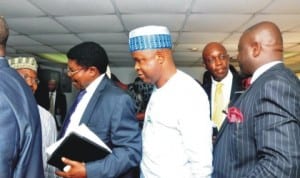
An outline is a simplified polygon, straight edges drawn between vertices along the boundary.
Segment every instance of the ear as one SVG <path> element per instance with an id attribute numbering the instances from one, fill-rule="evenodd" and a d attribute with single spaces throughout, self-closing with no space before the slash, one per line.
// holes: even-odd
<path id="1" fill-rule="evenodd" d="M 261 44 L 257 42 L 253 42 L 251 45 L 253 58 L 254 56 L 255 58 L 259 56 L 262 49 Z"/>
<path id="2" fill-rule="evenodd" d="M 89 70 L 89 74 L 93 76 L 101 74 L 99 70 L 94 66 L 92 66 L 88 68 Z"/>
<path id="3" fill-rule="evenodd" d="M 162 64 L 164 61 L 165 54 L 164 51 L 160 50 L 157 50 L 155 56 L 155 57 L 159 63 L 160 64 Z"/>

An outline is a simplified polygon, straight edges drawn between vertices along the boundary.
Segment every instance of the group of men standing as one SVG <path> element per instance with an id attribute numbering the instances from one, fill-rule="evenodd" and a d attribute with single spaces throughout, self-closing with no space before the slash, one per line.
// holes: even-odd
<path id="1" fill-rule="evenodd" d="M 115 85 L 105 74 L 109 60 L 103 47 L 93 42 L 84 42 L 76 45 L 68 51 L 67 75 L 71 79 L 73 86 L 80 91 L 80 100 L 67 112 L 60 137 L 64 137 L 83 123 L 109 146 L 113 152 L 103 159 L 84 163 L 62 156 L 62 160 L 70 169 L 56 171 L 56 175 L 67 178 L 104 177 L 143 177 L 148 178 L 159 177 L 163 178 L 208 177 L 224 178 L 239 177 L 300 177 L 300 142 L 298 138 L 300 134 L 300 80 L 282 64 L 283 54 L 283 43 L 280 31 L 273 22 L 261 22 L 247 29 L 242 35 L 239 42 L 237 59 L 241 70 L 246 76 L 252 76 L 250 86 L 246 89 L 239 88 L 240 79 L 235 72 L 229 70 L 229 56 L 225 48 L 219 43 L 210 43 L 203 49 L 203 60 L 209 72 L 207 83 L 203 85 L 207 92 L 191 77 L 176 68 L 172 53 L 172 40 L 169 30 L 162 26 L 146 26 L 132 30 L 129 34 L 129 49 L 135 63 L 134 67 L 138 76 L 145 82 L 155 84 L 145 113 L 144 126 L 141 133 L 136 118 L 134 102 L 127 93 Z M 0 147 L 0 177 L 44 177 L 41 156 L 41 134 L 39 114 L 33 96 L 21 76 L 9 67 L 5 55 L 5 48 L 8 35 L 8 29 L 3 18 L 0 20 L 0 76 L 4 76 L 0 84 L 0 111 L 2 116 L 0 121 L 1 133 L 0 140 L 5 144 Z M 212 140 L 212 126 L 218 131 Z"/>

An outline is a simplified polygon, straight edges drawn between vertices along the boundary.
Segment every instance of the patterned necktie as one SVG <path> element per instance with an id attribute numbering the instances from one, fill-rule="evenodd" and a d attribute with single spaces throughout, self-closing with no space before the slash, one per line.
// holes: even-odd
<path id="1" fill-rule="evenodd" d="M 59 137 L 60 138 L 62 138 L 64 135 L 70 122 L 70 119 L 78 104 L 86 92 L 86 90 L 81 90 L 77 96 L 76 99 L 71 107 L 67 116 L 65 119 L 65 120 L 61 129 L 61 131 Z"/>
<path id="2" fill-rule="evenodd" d="M 212 120 L 216 125 L 218 129 L 219 130 L 222 124 L 223 120 L 223 116 L 222 111 L 224 108 L 224 99 L 222 91 L 223 84 L 221 83 L 217 83 L 215 92 L 214 101 L 214 106 L 213 111 L 214 111 L 212 116 Z"/>
<path id="3" fill-rule="evenodd" d="M 54 105 L 53 92 L 50 92 L 49 101 L 50 101 L 49 104 L 50 105 L 49 107 L 49 111 L 54 117 L 55 114 L 54 109 Z"/>

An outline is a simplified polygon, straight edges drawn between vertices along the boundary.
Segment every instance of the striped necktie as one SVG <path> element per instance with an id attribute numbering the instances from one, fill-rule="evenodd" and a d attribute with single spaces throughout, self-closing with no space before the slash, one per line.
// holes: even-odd
<path id="1" fill-rule="evenodd" d="M 77 96 L 76 99 L 70 109 L 67 116 L 66 117 L 64 122 L 60 133 L 59 138 L 62 138 L 64 135 L 70 122 L 70 119 L 78 104 L 86 92 L 86 90 L 81 90 Z"/>

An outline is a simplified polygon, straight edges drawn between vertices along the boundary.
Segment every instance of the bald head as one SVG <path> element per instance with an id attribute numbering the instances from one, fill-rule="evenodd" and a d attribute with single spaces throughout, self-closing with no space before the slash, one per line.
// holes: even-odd
<path id="1" fill-rule="evenodd" d="M 226 51 L 225 47 L 220 43 L 216 42 L 212 42 L 208 43 L 204 48 L 203 47 L 202 56 L 204 60 L 208 52 L 209 54 L 212 49 L 219 49 L 225 51 Z"/>
<path id="2" fill-rule="evenodd" d="M 246 32 L 247 34 L 247 32 L 253 35 L 254 39 L 259 42 L 260 42 L 263 47 L 271 50 L 271 52 L 275 52 L 279 54 L 282 54 L 283 50 L 283 41 L 281 33 L 279 28 L 278 27 L 278 26 L 271 22 L 261 22 L 249 28 Z M 279 56 L 280 59 L 283 56 Z"/>
<path id="3" fill-rule="evenodd" d="M 283 42 L 281 33 L 279 28 L 274 23 L 265 21 L 254 25 L 246 30 L 242 35 L 240 39 L 238 48 L 239 50 L 238 59 L 242 71 L 247 74 L 252 74 L 256 69 L 265 64 L 274 61 L 279 61 L 283 59 Z"/>

